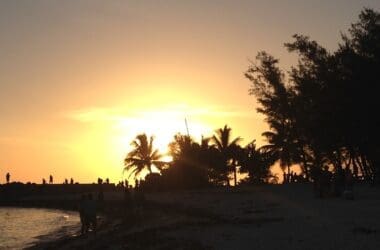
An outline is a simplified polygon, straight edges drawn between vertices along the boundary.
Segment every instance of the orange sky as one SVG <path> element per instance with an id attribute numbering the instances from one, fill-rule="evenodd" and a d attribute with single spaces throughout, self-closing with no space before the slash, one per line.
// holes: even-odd
<path id="1" fill-rule="evenodd" d="M 129 149 L 129 143 L 137 133 L 144 132 L 155 135 L 159 147 L 164 150 L 167 142 L 175 132 L 185 132 L 184 118 L 188 118 L 190 133 L 197 138 L 202 134 L 209 135 L 216 129 L 226 124 L 232 127 L 234 136 L 243 136 L 243 146 L 255 138 L 262 145 L 261 134 L 266 128 L 263 118 L 255 112 L 255 101 L 248 94 L 249 83 L 242 74 L 247 68 L 249 58 L 254 58 L 258 50 L 266 50 L 280 59 L 285 70 L 295 61 L 294 55 L 290 57 L 282 45 L 291 39 L 291 34 L 300 33 L 308 35 L 330 49 L 334 49 L 342 31 L 347 30 L 350 23 L 354 21 L 363 6 L 380 9 L 379 1 L 300 1 L 173 1 L 0 1 L 0 57 L 0 182 L 4 182 L 6 172 L 11 172 L 11 180 L 38 182 L 52 174 L 57 183 L 71 177 L 80 182 L 93 182 L 100 177 L 118 181 L 121 177 L 124 157 Z"/>

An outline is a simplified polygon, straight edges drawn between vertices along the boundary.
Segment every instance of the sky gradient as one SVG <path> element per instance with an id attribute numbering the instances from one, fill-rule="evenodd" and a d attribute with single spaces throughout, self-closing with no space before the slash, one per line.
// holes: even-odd
<path id="1" fill-rule="evenodd" d="M 262 116 L 255 112 L 255 100 L 248 94 L 249 82 L 243 75 L 249 64 L 248 59 L 254 59 L 258 51 L 265 50 L 280 59 L 281 67 L 286 70 L 297 61 L 294 55 L 289 55 L 283 45 L 296 33 L 308 35 L 330 50 L 334 50 L 340 40 L 340 32 L 346 32 L 351 22 L 355 22 L 362 7 L 370 7 L 380 11 L 380 1 L 334 0 L 309 1 L 303 0 L 253 1 L 160 1 L 54 1 L 50 0 L 18 1 L 0 1 L 0 183 L 5 182 L 5 173 L 10 172 L 12 181 L 38 182 L 52 174 L 58 183 L 72 177 L 78 182 L 94 182 L 98 177 L 109 178 L 114 182 L 121 180 L 124 158 L 129 149 L 129 143 L 138 133 L 145 132 L 155 135 L 158 147 L 162 150 L 176 132 L 186 133 L 184 118 L 188 119 L 190 133 L 196 138 L 211 135 L 214 130 L 227 124 L 232 127 L 234 136 L 242 136 L 244 145 L 255 139 L 260 146 L 264 143 L 261 133 L 267 129 Z"/>

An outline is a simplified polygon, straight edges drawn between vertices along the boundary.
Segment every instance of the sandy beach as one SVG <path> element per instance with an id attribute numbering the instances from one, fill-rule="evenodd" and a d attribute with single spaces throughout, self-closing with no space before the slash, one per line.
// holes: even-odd
<path id="1" fill-rule="evenodd" d="M 85 236 L 65 236 L 58 240 L 40 243 L 31 249 L 380 249 L 380 239 L 379 235 L 380 225 L 379 215 L 380 201 L 380 195 L 377 188 L 371 188 L 367 186 L 355 186 L 355 200 L 345 200 L 341 198 L 330 198 L 318 199 L 313 196 L 311 184 L 294 184 L 237 188 L 219 188 L 195 191 L 182 191 L 166 193 L 155 193 L 146 195 L 146 205 L 138 212 L 126 218 L 121 217 L 122 211 L 114 209 L 113 216 L 103 217 L 97 235 L 91 233 Z M 110 193 L 105 195 L 110 201 L 121 199 L 121 193 Z"/>

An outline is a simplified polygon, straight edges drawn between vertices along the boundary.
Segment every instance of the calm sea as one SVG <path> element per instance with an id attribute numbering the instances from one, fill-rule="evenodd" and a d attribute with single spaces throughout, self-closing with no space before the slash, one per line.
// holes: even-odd
<path id="1" fill-rule="evenodd" d="M 73 212 L 67 212 L 59 210 L 27 208 L 4 208 L 0 207 L 0 249 L 21 249 L 30 246 L 39 241 L 53 240 L 65 235 L 73 235 L 78 233 L 80 221 L 77 213 Z"/>

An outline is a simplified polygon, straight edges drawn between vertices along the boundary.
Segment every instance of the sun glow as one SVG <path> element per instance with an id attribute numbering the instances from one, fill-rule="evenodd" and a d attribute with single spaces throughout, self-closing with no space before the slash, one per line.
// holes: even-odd
<path id="1" fill-rule="evenodd" d="M 138 103 L 140 105 L 132 104 L 128 106 L 118 105 L 100 108 L 96 107 L 73 111 L 65 114 L 65 116 L 73 120 L 80 122 L 79 124 L 85 127 L 86 131 L 74 138 L 68 147 L 79 157 L 81 171 L 86 173 L 90 176 L 108 177 L 112 180 L 118 181 L 127 177 L 128 173 L 123 172 L 125 158 L 132 149 L 131 142 L 135 139 L 138 134 L 144 133 L 154 137 L 153 147 L 158 149 L 163 161 L 171 161 L 168 149 L 168 144 L 174 140 L 174 136 L 178 133 L 185 134 L 189 133 L 195 141 L 200 142 L 202 136 L 207 137 L 212 136 L 215 130 L 228 117 L 242 116 L 242 114 L 229 107 L 206 105 L 194 102 L 182 104 L 177 101 L 158 106 Z M 141 174 L 139 178 L 143 178 L 145 174 Z"/>
<path id="2" fill-rule="evenodd" d="M 121 117 L 117 119 L 112 119 L 111 129 L 112 133 L 111 139 L 109 143 L 109 155 L 113 155 L 113 159 L 118 159 L 120 163 L 115 162 L 119 167 L 121 162 L 132 149 L 131 143 L 138 134 L 145 133 L 149 136 L 153 136 L 154 140 L 153 144 L 155 149 L 158 149 L 162 156 L 161 161 L 170 162 L 173 158 L 169 155 L 168 148 L 168 144 L 174 139 L 174 135 L 178 133 L 187 134 L 187 129 L 184 114 L 176 109 L 167 109 L 151 110 L 147 110 L 139 112 L 138 115 Z M 193 136 L 195 140 L 199 140 L 203 136 L 208 136 L 212 134 L 214 128 L 198 119 L 187 119 L 189 133 Z M 142 178 L 148 173 L 144 170 L 138 178 Z M 128 177 L 128 173 L 125 173 L 124 177 Z M 153 168 L 154 172 L 158 172 L 155 168 Z M 132 177 L 128 179 L 132 181 Z"/>
<path id="3" fill-rule="evenodd" d="M 154 137 L 154 145 L 156 149 L 158 149 L 161 154 L 168 154 L 168 144 L 173 140 L 176 133 L 187 134 L 188 130 L 191 135 L 195 137 L 195 139 L 200 139 L 202 135 L 207 135 L 212 133 L 213 129 L 208 125 L 198 120 L 192 120 L 188 121 L 188 126 L 187 128 L 184 115 L 175 110 L 155 110 L 151 111 L 147 111 L 136 117 L 126 117 L 117 122 L 115 129 L 125 134 L 119 137 L 124 139 L 122 139 L 115 143 L 115 147 L 123 147 L 125 150 L 130 149 L 130 144 L 136 135 L 143 133 Z"/>

